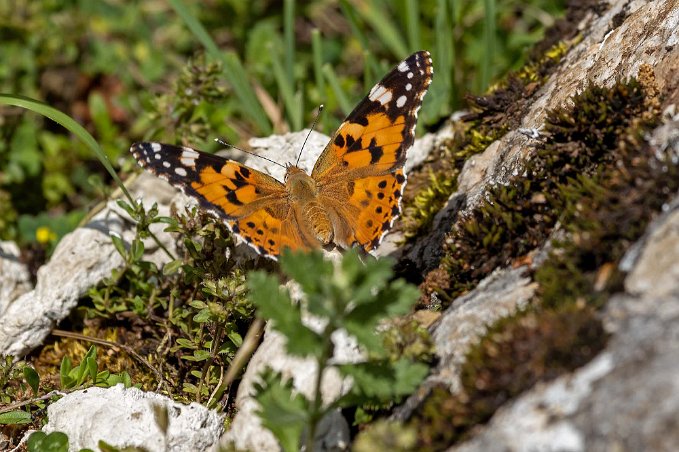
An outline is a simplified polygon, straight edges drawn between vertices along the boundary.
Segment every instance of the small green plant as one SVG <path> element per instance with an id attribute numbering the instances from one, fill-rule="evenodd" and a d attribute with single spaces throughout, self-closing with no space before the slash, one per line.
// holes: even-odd
<path id="1" fill-rule="evenodd" d="M 119 236 L 112 236 L 113 244 L 124 259 L 124 265 L 116 270 L 99 285 L 89 290 L 90 301 L 79 308 L 86 317 L 108 323 L 123 319 L 134 318 L 133 326 L 128 331 L 137 348 L 145 348 L 156 351 L 149 360 L 158 368 L 154 374 L 142 379 L 145 388 L 156 386 L 160 374 L 167 376 L 164 384 L 169 393 L 179 400 L 204 402 L 211 407 L 217 406 L 225 388 L 219 384 L 222 370 L 235 354 L 242 341 L 242 336 L 252 318 L 253 309 L 245 296 L 245 271 L 231 258 L 233 241 L 225 225 L 198 211 L 195 207 L 180 213 L 173 211 L 171 217 L 159 216 L 156 206 L 146 209 L 141 204 L 133 205 L 120 200 L 120 204 L 137 223 L 136 236 L 127 244 Z M 143 239 L 150 237 L 149 226 L 154 223 L 167 224 L 165 231 L 176 233 L 176 249 L 179 257 L 174 257 L 161 268 L 145 258 Z"/>
<path id="2" fill-rule="evenodd" d="M 79 365 L 74 367 L 70 358 L 66 355 L 62 360 L 60 370 L 60 382 L 62 389 L 73 389 L 89 385 L 104 387 L 109 387 L 114 386 L 119 383 L 123 383 L 127 387 L 131 386 L 131 379 L 128 373 L 124 372 L 117 374 L 112 373 L 107 370 L 99 371 L 99 366 L 97 360 L 97 350 L 96 346 L 91 346 Z"/>
<path id="3" fill-rule="evenodd" d="M 287 338 L 286 350 L 290 355 L 315 359 L 318 370 L 312 399 L 293 393 L 292 383 L 270 369 L 262 373 L 255 396 L 261 406 L 260 415 L 264 425 L 274 433 L 284 450 L 296 450 L 304 443 L 307 450 L 312 450 L 317 425 L 324 416 L 334 409 L 370 403 L 378 404 L 397 399 L 411 393 L 428 372 L 427 366 L 402 357 L 389 359 L 389 353 L 383 348 L 383 339 L 376 332 L 377 326 L 387 318 L 407 313 L 419 296 L 419 290 L 399 279 L 392 282 L 391 262 L 387 260 L 369 260 L 363 263 L 356 252 L 349 250 L 337 264 L 326 260 L 321 253 L 284 253 L 280 259 L 281 271 L 298 284 L 304 294 L 303 300 L 304 308 L 293 301 L 288 291 L 281 288 L 278 278 L 261 271 L 251 273 L 247 279 L 251 298 L 258 308 L 260 315 L 272 321 L 274 327 Z M 334 347 L 331 336 L 341 329 L 352 335 L 366 352 L 367 359 L 360 363 L 337 365 L 331 363 Z M 320 390 L 322 377 L 331 368 L 336 368 L 343 376 L 352 378 L 353 386 L 349 392 L 326 405 L 322 403 Z M 319 332 L 308 327 L 302 321 L 304 311 L 320 319 L 324 325 Z"/>
<path id="4" fill-rule="evenodd" d="M 27 447 L 29 452 L 43 452 L 41 451 L 66 452 L 69 448 L 69 443 L 68 436 L 62 432 L 54 432 L 47 434 L 38 430 L 38 432 L 32 433 L 27 442 Z"/>
<path id="5" fill-rule="evenodd" d="M 64 432 L 52 432 L 48 434 L 38 431 L 31 434 L 27 441 L 27 448 L 29 452 L 67 452 L 70 450 L 69 445 L 69 438 Z M 106 443 L 100 440 L 98 443 L 98 449 L 103 452 L 118 452 L 121 450 Z M 125 448 L 125 452 L 133 452 L 141 449 L 133 448 Z M 84 448 L 77 452 L 94 452 L 92 449 Z"/>

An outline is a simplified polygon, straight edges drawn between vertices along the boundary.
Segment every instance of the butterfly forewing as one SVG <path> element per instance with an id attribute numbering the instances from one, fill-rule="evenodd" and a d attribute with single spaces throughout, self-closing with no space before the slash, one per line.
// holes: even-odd
<path id="1" fill-rule="evenodd" d="M 274 256 L 280 254 L 282 247 L 301 248 L 305 244 L 297 245 L 294 234 L 290 237 L 285 235 L 286 230 L 290 235 L 289 226 L 283 227 L 282 223 L 292 214 L 284 185 L 270 176 L 236 162 L 190 148 L 157 143 L 136 143 L 130 148 L 133 155 L 142 166 L 157 176 L 166 180 L 189 196 L 197 200 L 200 206 L 225 221 L 232 231 L 238 234 L 261 254 Z"/>
<path id="2" fill-rule="evenodd" d="M 405 59 L 372 88 L 369 93 L 355 108 L 342 123 L 314 167 L 311 175 L 318 180 L 354 169 L 369 169 L 375 172 L 387 170 L 404 164 L 407 151 L 414 142 L 417 115 L 426 91 L 432 80 L 433 70 L 429 52 L 419 51 Z"/>

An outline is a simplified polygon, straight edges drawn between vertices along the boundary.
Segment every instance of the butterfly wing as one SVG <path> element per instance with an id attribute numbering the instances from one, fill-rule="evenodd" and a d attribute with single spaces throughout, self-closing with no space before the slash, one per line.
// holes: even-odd
<path id="1" fill-rule="evenodd" d="M 236 162 L 190 148 L 158 143 L 134 143 L 130 150 L 141 166 L 160 178 L 164 179 L 197 201 L 201 207 L 224 221 L 232 231 L 240 236 L 261 254 L 274 258 L 279 254 L 283 247 L 288 247 L 293 249 L 308 248 L 314 245 L 305 242 L 297 229 L 284 185 L 272 177 Z"/>
<path id="2" fill-rule="evenodd" d="M 432 80 L 433 70 L 429 51 L 419 51 L 408 57 L 382 79 L 346 118 L 317 161 L 311 174 L 320 188 L 319 197 L 335 210 L 334 222 L 338 223 L 335 228 L 335 242 L 345 247 L 359 244 L 367 251 L 374 249 L 400 213 L 400 201 L 406 178 L 403 170 L 407 151 L 414 143 L 417 113 L 421 106 L 423 98 Z"/>

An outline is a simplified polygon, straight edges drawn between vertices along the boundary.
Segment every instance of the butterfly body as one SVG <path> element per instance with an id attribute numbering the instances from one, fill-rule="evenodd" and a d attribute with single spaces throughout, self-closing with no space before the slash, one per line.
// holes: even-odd
<path id="1" fill-rule="evenodd" d="M 135 143 L 130 150 L 140 164 L 156 175 L 167 180 L 198 201 L 200 206 L 224 220 L 230 229 L 263 255 L 274 258 L 285 248 L 308 249 L 337 245 L 343 248 L 357 246 L 369 251 L 375 248 L 400 212 L 400 199 L 406 181 L 404 167 L 407 149 L 413 144 L 417 113 L 432 77 L 431 60 L 427 51 L 412 54 L 384 77 L 345 119 L 316 162 L 310 174 L 295 165 L 287 165 L 283 182 L 240 163 L 185 147 L 154 143 Z"/>

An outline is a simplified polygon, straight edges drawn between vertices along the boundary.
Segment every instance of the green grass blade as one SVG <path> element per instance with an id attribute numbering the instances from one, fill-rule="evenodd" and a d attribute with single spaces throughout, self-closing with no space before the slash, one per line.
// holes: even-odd
<path id="1" fill-rule="evenodd" d="M 366 90 L 373 85 L 378 75 L 376 75 L 374 68 L 376 64 L 375 60 L 370 51 L 364 49 L 363 56 L 364 54 L 363 77 L 363 85 Z"/>
<path id="2" fill-rule="evenodd" d="M 312 41 L 313 64 L 316 87 L 322 96 L 325 95 L 325 80 L 322 73 L 323 61 L 323 51 L 322 40 L 319 29 L 314 28 L 311 33 Z"/>
<path id="3" fill-rule="evenodd" d="M 269 49 L 271 56 L 272 67 L 274 75 L 288 115 L 289 122 L 291 129 L 296 131 L 301 129 L 302 123 L 302 107 L 296 98 L 295 90 L 291 81 L 287 79 L 283 66 L 271 43 Z"/>
<path id="4" fill-rule="evenodd" d="M 0 94 L 0 104 L 10 105 L 24 108 L 49 118 L 67 129 L 87 145 L 94 153 L 119 187 L 124 194 L 132 204 L 136 204 L 134 200 L 118 176 L 105 153 L 101 148 L 92 135 L 77 122 L 66 114 L 52 107 L 41 102 L 24 96 L 7 94 Z"/>
<path id="5" fill-rule="evenodd" d="M 325 77 L 333 91 L 340 107 L 344 114 L 347 115 L 352 111 L 352 106 L 351 102 L 347 99 L 346 95 L 342 89 L 339 81 L 331 65 L 326 63 L 322 69 Z"/>
<path id="6" fill-rule="evenodd" d="M 284 12 L 283 16 L 284 24 L 283 30 L 284 28 L 285 70 L 288 83 L 293 84 L 295 79 L 294 74 L 295 42 L 295 16 L 295 0 L 284 0 Z"/>
<path id="7" fill-rule="evenodd" d="M 233 51 L 228 51 L 223 54 L 222 59 L 224 66 L 224 73 L 235 94 L 239 99 L 245 112 L 250 116 L 257 126 L 262 134 L 270 134 L 272 131 L 272 125 L 258 100 L 256 95 L 249 82 L 248 76 L 237 54 Z"/>
<path id="8" fill-rule="evenodd" d="M 351 31 L 351 35 L 359 41 L 363 49 L 369 49 L 370 47 L 368 39 L 362 31 L 354 6 L 350 4 L 348 0 L 340 0 L 340 8 L 341 8 L 343 17 L 348 21 Z"/>
<path id="9" fill-rule="evenodd" d="M 255 123 L 261 132 L 265 134 L 271 133 L 271 124 L 266 114 L 249 82 L 239 57 L 233 52 L 221 52 L 204 27 L 189 10 L 182 0 L 168 0 L 170 4 L 196 38 L 203 46 L 211 57 L 224 63 L 224 73 L 235 94 L 239 99 L 243 108 Z"/>
<path id="10" fill-rule="evenodd" d="M 430 112 L 433 116 L 449 114 L 447 107 L 451 104 L 450 99 L 453 94 L 452 74 L 454 70 L 453 59 L 454 46 L 452 30 L 450 25 L 447 4 L 447 0 L 437 0 L 437 12 L 435 22 L 435 57 L 434 61 L 435 69 L 435 82 L 439 86 L 441 91 L 438 95 L 442 98 L 440 108 L 435 111 Z"/>
<path id="11" fill-rule="evenodd" d="M 184 3 L 180 0 L 168 0 L 170 4 L 175 11 L 181 18 L 189 29 L 212 57 L 218 60 L 221 60 L 221 52 L 206 30 L 197 18 L 192 14 Z"/>
<path id="12" fill-rule="evenodd" d="M 405 17 L 408 41 L 411 50 L 422 50 L 421 43 L 420 18 L 419 5 L 419 0 L 405 0 Z"/>
<path id="13" fill-rule="evenodd" d="M 313 29 L 311 33 L 312 41 L 312 52 L 314 75 L 316 87 L 318 91 L 321 103 L 327 103 L 326 94 L 327 96 L 325 78 L 322 70 L 324 62 L 323 59 L 323 42 L 319 29 Z M 324 116 L 322 113 L 319 119 L 322 126 L 321 126 L 320 130 L 327 131 L 329 127 L 329 115 L 325 114 Z"/>
<path id="14" fill-rule="evenodd" d="M 402 36 L 403 34 L 398 27 L 387 13 L 389 9 L 387 3 L 374 1 L 372 2 L 361 2 L 356 5 L 356 8 L 365 22 L 369 23 L 379 37 L 381 41 L 392 53 L 399 60 L 409 54 L 408 48 Z"/>
<path id="15" fill-rule="evenodd" d="M 488 87 L 493 74 L 492 74 L 495 49 L 496 25 L 495 0 L 484 0 L 484 43 L 485 51 L 482 63 L 482 76 L 481 80 L 482 86 L 482 90 L 484 90 Z"/>
<path id="16" fill-rule="evenodd" d="M 450 84 L 450 106 L 453 112 L 460 107 L 460 94 L 462 90 L 458 90 L 456 68 L 458 54 L 462 60 L 462 53 L 457 51 L 456 30 L 456 0 L 449 0 L 448 4 L 449 20 L 447 21 L 449 28 L 447 33 L 451 40 L 450 53 L 450 64 L 451 64 L 449 72 Z"/>

